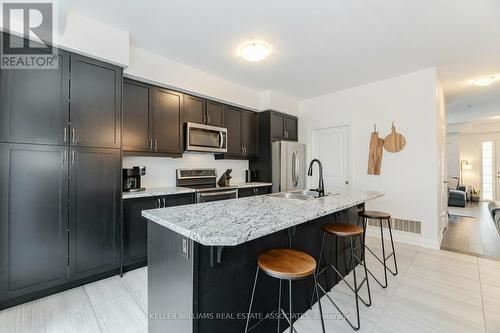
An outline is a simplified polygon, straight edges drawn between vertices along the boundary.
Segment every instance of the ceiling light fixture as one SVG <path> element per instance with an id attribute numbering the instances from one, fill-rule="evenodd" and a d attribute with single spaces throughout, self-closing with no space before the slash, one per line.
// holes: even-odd
<path id="1" fill-rule="evenodd" d="M 488 76 L 481 77 L 473 80 L 472 83 L 477 86 L 483 87 L 491 85 L 496 79 L 496 76 L 492 75 L 488 75 Z"/>
<path id="2" fill-rule="evenodd" d="M 246 44 L 239 48 L 238 52 L 241 57 L 246 60 L 252 62 L 258 62 L 263 60 L 269 56 L 271 52 L 270 47 L 266 43 L 254 41 Z"/>

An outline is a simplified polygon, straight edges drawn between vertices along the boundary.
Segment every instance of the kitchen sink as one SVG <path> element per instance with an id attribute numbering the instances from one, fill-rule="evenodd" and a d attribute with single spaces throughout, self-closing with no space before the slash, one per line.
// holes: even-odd
<path id="1" fill-rule="evenodd" d="M 303 200 L 308 200 L 312 199 L 319 198 L 318 194 L 319 193 L 315 191 L 303 190 L 298 190 L 300 191 L 284 192 L 272 194 L 268 195 L 274 197 L 290 199 Z M 326 196 L 332 195 L 332 193 L 325 193 L 325 197 Z"/>

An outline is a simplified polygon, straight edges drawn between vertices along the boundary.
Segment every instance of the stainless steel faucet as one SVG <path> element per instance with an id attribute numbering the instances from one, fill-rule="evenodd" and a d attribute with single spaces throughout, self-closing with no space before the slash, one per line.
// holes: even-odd
<path id="1" fill-rule="evenodd" d="M 310 163 L 308 171 L 308 176 L 312 176 L 312 169 L 314 162 L 317 162 L 319 167 L 319 185 L 317 189 L 311 189 L 311 191 L 315 191 L 318 192 L 319 196 L 319 197 L 323 197 L 325 193 L 324 189 L 323 172 L 322 163 L 317 159 L 313 159 Z"/>

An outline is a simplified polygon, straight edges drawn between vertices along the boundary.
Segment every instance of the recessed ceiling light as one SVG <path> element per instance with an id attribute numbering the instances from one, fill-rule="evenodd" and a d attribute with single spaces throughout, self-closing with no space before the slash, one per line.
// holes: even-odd
<path id="1" fill-rule="evenodd" d="M 261 61 L 269 56 L 271 52 L 270 47 L 266 44 L 262 42 L 258 42 L 254 41 L 256 42 L 251 42 L 246 44 L 239 48 L 238 52 L 241 57 L 246 60 L 252 62 L 257 62 Z"/>
<path id="2" fill-rule="evenodd" d="M 492 75 L 488 75 L 488 76 L 481 77 L 473 80 L 472 83 L 477 86 L 483 87 L 491 85 L 496 79 L 496 76 Z"/>

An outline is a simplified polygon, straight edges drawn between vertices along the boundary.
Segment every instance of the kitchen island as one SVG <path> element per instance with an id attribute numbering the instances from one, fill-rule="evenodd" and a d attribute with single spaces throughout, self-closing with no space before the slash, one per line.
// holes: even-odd
<path id="1" fill-rule="evenodd" d="M 380 192 L 349 192 L 331 193 L 325 197 L 306 200 L 297 200 L 277 197 L 270 195 L 143 211 L 142 215 L 148 219 L 148 315 L 149 332 L 243 332 L 249 299 L 257 262 L 257 256 L 262 252 L 272 248 L 292 248 L 304 251 L 317 258 L 321 239 L 321 226 L 335 219 L 357 223 L 357 212 L 364 207 L 364 203 L 382 196 Z M 264 275 L 259 280 L 253 312 L 264 314 L 272 312 L 277 306 L 278 282 Z M 312 279 L 294 282 L 294 310 L 299 314 L 308 308 L 313 285 Z M 338 241 L 336 245 L 335 265 L 342 273 L 346 271 L 347 242 Z M 276 326 L 276 321 L 263 319 L 252 332 L 268 332 Z M 322 282 L 330 287 L 337 282 L 335 276 L 325 276 Z M 259 322 L 258 318 L 252 324 Z"/>

